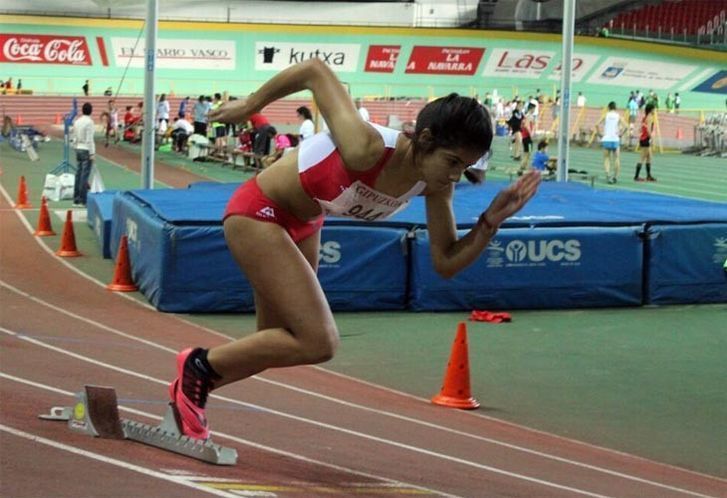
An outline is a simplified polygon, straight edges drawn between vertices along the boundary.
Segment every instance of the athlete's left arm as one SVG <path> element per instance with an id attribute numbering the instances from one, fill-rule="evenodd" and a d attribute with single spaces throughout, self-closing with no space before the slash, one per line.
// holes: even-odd
<path id="1" fill-rule="evenodd" d="M 508 187 L 500 191 L 480 217 L 474 227 L 462 239 L 457 239 L 456 224 L 452 207 L 452 200 L 454 185 L 444 191 L 430 194 L 426 198 L 427 220 L 432 260 L 435 270 L 445 278 L 450 278 L 474 262 L 486 247 L 501 223 L 521 209 L 536 192 L 542 176 L 538 171 L 530 171 Z"/>

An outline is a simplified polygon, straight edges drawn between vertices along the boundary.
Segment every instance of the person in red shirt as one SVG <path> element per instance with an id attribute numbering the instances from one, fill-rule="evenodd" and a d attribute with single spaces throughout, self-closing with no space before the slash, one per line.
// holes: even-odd
<path id="1" fill-rule="evenodd" d="M 642 119 L 639 141 L 640 149 L 640 159 L 636 166 L 634 181 L 641 182 L 643 181 L 654 182 L 657 180 L 651 175 L 652 150 L 652 136 L 654 124 L 654 111 L 655 107 L 651 102 L 644 107 L 644 115 Z M 642 163 L 646 166 L 646 179 L 641 179 L 640 174 Z"/>
<path id="2" fill-rule="evenodd" d="M 268 131 L 271 125 L 268 119 L 262 113 L 255 113 L 250 116 L 249 120 L 252 126 L 254 132 L 253 151 L 257 158 L 269 155 L 271 139 Z"/>

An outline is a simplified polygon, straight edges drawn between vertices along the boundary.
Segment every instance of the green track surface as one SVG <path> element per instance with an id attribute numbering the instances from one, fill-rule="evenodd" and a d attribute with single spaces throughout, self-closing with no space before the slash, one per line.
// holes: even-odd
<path id="1" fill-rule="evenodd" d="M 727 348 L 727 304 L 581 310 L 513 311 L 513 323 L 496 325 L 469 322 L 469 349 L 472 391 L 482 404 L 478 413 L 706 473 L 727 477 L 727 397 L 725 352 Z M 337 356 L 325 368 L 428 399 L 439 390 L 458 321 L 466 320 L 467 313 L 372 312 L 335 314 L 343 340 Z M 624 152 L 621 182 L 614 187 L 604 184 L 600 151 L 573 147 L 571 167 L 597 174 L 596 187 L 644 190 L 716 201 L 727 201 L 727 160 L 673 154 L 657 155 L 654 162 L 655 185 L 629 182 L 636 155 Z M 36 205 L 45 173 L 60 161 L 60 145 L 52 142 L 41 147 L 41 163 L 30 163 L 25 156 L 0 143 L 3 187 L 14 199 L 20 174 L 28 178 L 32 202 Z M 86 257 L 66 260 L 101 283 L 112 280 L 113 261 L 102 259 L 95 237 L 86 224 L 76 225 L 77 244 Z M 201 314 L 182 317 L 235 338 L 255 330 L 253 314 Z M 108 188 L 137 188 L 139 176 L 100 158 L 97 162 Z M 516 162 L 510 160 L 506 140 L 498 139 L 489 179 L 506 179 Z M 212 163 L 203 174 L 225 182 L 229 173 L 242 176 Z M 37 210 L 22 211 L 32 226 L 36 225 Z M 41 239 L 56 250 L 60 236 Z M 60 233 L 61 219 L 53 218 L 54 228 Z M 52 210 L 68 206 L 69 202 L 52 204 Z M 187 161 L 186 168 L 203 167 Z M 143 295 L 132 294 L 145 303 Z"/>

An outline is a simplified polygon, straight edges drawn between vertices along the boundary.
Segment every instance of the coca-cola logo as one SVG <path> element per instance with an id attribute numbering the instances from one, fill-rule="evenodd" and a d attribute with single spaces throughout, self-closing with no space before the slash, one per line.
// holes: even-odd
<path id="1" fill-rule="evenodd" d="M 91 63 L 85 39 L 80 37 L 59 37 L 43 35 L 34 36 L 20 35 L 0 35 L 2 42 L 2 52 L 0 56 L 0 61 L 7 62 L 51 63 L 60 64 L 75 64 L 86 65 Z"/>

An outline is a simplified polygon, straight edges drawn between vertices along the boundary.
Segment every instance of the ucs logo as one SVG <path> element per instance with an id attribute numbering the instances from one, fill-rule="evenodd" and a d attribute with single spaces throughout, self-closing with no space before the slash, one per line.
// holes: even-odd
<path id="1" fill-rule="evenodd" d="M 321 245 L 319 252 L 319 262 L 325 264 L 333 264 L 338 263 L 341 259 L 341 246 L 339 242 L 335 241 L 327 241 Z"/>
<path id="2" fill-rule="evenodd" d="M 505 247 L 505 253 L 507 260 L 514 263 L 527 262 L 540 262 L 545 261 L 558 262 L 563 260 L 571 262 L 579 260 L 581 256 L 580 243 L 578 240 L 569 240 L 565 241 L 557 240 L 533 240 L 525 242 L 520 240 L 513 240 Z"/>

